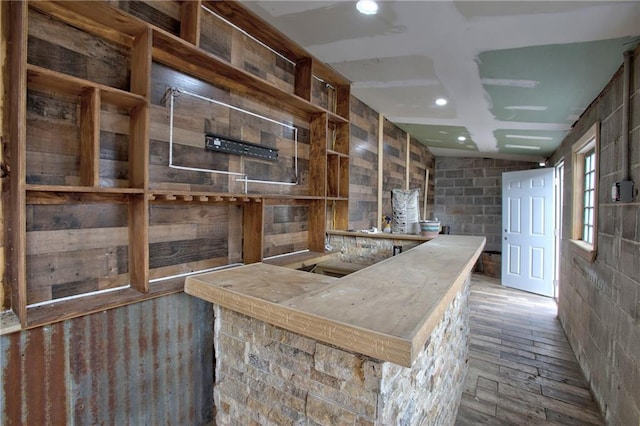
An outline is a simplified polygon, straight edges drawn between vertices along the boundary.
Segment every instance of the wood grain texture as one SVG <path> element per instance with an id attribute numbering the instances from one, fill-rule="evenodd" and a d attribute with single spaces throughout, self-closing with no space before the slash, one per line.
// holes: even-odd
<path id="1" fill-rule="evenodd" d="M 91 88 L 82 95 L 80 106 L 80 151 L 79 155 L 80 159 L 80 184 L 86 186 L 97 186 L 99 182 L 99 165 L 100 149 L 99 145 L 100 137 L 100 103 L 101 99 L 99 89 Z"/>
<path id="2" fill-rule="evenodd" d="M 415 138 L 411 138 L 410 145 L 408 174 L 409 173 L 408 187 L 412 189 L 415 188 L 420 188 L 420 197 L 419 204 L 421 213 L 424 205 L 425 187 L 425 178 L 426 170 L 429 170 L 429 179 L 427 195 L 427 215 L 422 219 L 428 219 L 432 217 L 435 195 L 435 174 L 434 172 L 435 158 L 428 149 L 428 148 L 419 142 Z"/>
<path id="3" fill-rule="evenodd" d="M 310 58 L 302 58 L 296 62 L 295 73 L 295 94 L 300 97 L 306 100 L 311 100 L 312 83 L 313 75 L 313 60 Z"/>
<path id="4" fill-rule="evenodd" d="M 469 278 L 471 271 L 486 242 L 483 237 L 442 236 L 430 242 L 339 279 L 331 284 L 321 285 L 324 281 L 317 279 L 316 289 L 305 291 L 295 284 L 310 281 L 315 276 L 262 263 L 189 277 L 185 281 L 185 292 L 269 323 L 320 341 L 336 345 L 342 348 L 409 367 L 463 284 Z M 289 295 L 293 285 L 300 293 L 291 297 L 273 297 L 280 290 Z"/>
<path id="5" fill-rule="evenodd" d="M 378 160 L 378 114 L 372 109 L 356 98 L 352 98 L 350 133 L 350 139 L 349 184 L 349 225 L 346 229 L 368 229 L 373 226 L 380 227 L 380 219 L 377 212 L 378 200 L 378 184 L 377 180 Z"/>
<path id="6" fill-rule="evenodd" d="M 26 254 L 25 186 L 26 180 L 26 108 L 27 72 L 26 68 L 27 60 L 27 2 L 12 2 L 9 9 L 10 22 L 8 54 L 8 68 L 11 84 L 9 88 L 9 151 L 7 160 L 11 170 L 10 184 L 11 198 L 10 215 L 9 220 L 12 231 L 9 236 L 11 249 L 10 272 L 12 285 L 11 302 L 12 308 L 18 315 L 23 326 L 27 325 L 27 289 L 25 260 Z"/>
<path id="7" fill-rule="evenodd" d="M 130 284 L 133 289 L 145 294 L 149 292 L 149 210 L 147 197 L 142 196 L 133 196 L 130 202 L 128 215 L 129 225 L 128 229 L 129 233 L 128 238 L 129 270 Z"/>
<path id="8" fill-rule="evenodd" d="M 264 203 L 245 203 L 243 206 L 243 260 L 245 264 L 260 262 L 263 258 L 264 218 Z"/>
<path id="9" fill-rule="evenodd" d="M 130 53 L 127 47 L 117 44 L 59 20 L 50 18 L 30 7 L 29 14 L 29 30 L 28 63 L 119 89 L 129 91 Z M 47 2 L 37 2 L 38 7 Z"/>
<path id="10" fill-rule="evenodd" d="M 207 0 L 202 3 L 208 9 L 223 17 L 230 22 L 246 31 L 268 46 L 269 46 L 291 60 L 296 62 L 309 56 L 305 50 L 268 24 L 260 18 L 242 6 L 240 2 L 226 1 L 211 1 Z"/>
<path id="11" fill-rule="evenodd" d="M 382 180 L 382 197 L 381 214 L 392 217 L 391 193 L 392 189 L 402 189 L 406 186 L 405 182 L 407 165 L 406 162 L 406 133 L 385 118 L 384 117 L 382 126 L 384 145 L 383 150 L 384 154 L 382 168 L 383 179 Z"/>
<path id="12" fill-rule="evenodd" d="M 199 46 L 200 38 L 200 26 L 202 9 L 200 0 L 194 0 L 190 1 L 186 1 L 181 4 L 180 37 L 196 46 Z"/>

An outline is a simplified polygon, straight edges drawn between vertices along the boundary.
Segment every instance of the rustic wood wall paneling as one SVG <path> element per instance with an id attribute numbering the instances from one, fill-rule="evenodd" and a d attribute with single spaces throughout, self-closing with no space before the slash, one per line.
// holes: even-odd
<path id="1" fill-rule="evenodd" d="M 181 3 L 180 37 L 196 46 L 199 46 L 200 36 L 200 26 L 202 11 L 202 5 L 200 0 L 192 0 Z"/>
<path id="2" fill-rule="evenodd" d="M 419 205 L 422 216 L 425 191 L 425 175 L 427 168 L 429 171 L 429 189 L 427 192 L 427 217 L 422 219 L 428 219 L 432 217 L 435 192 L 435 181 L 434 164 L 435 158 L 428 149 L 428 148 L 412 137 L 410 141 L 409 170 L 409 180 L 408 184 L 409 188 L 420 188 L 420 196 Z"/>
<path id="3" fill-rule="evenodd" d="M 206 262 L 213 259 L 213 267 L 223 263 L 216 259 L 223 258 L 225 264 L 228 257 L 228 246 L 241 244 L 241 236 L 235 235 L 234 240 L 230 240 L 230 235 L 227 225 L 229 221 L 229 207 L 222 204 L 210 204 L 200 203 L 178 204 L 154 202 L 150 204 L 149 229 L 149 240 L 150 244 L 149 259 L 152 277 L 159 276 L 159 271 L 181 273 L 212 266 Z"/>
<path id="4" fill-rule="evenodd" d="M 294 205 L 271 205 L 265 207 L 264 224 L 264 257 L 268 257 L 303 250 L 308 248 L 308 228 L 309 210 L 308 206 Z"/>
<path id="5" fill-rule="evenodd" d="M 349 189 L 349 228 L 360 230 L 369 228 L 377 225 L 378 185 L 377 179 L 378 161 L 378 113 L 356 98 L 351 96 L 350 148 L 349 176 L 350 180 Z"/>
<path id="6" fill-rule="evenodd" d="M 17 282 L 16 291 L 11 292 L 11 304 L 13 309 L 18 315 L 23 326 L 27 324 L 26 305 L 28 291 L 26 281 L 27 274 L 24 260 L 27 246 L 26 239 L 25 196 L 26 144 L 26 132 L 25 128 L 27 105 L 25 94 L 26 90 L 26 49 L 28 37 L 28 29 L 27 4 L 23 2 L 12 2 L 9 8 L 10 27 L 8 52 L 10 60 L 8 66 L 10 84 L 9 89 L 9 150 L 7 161 L 10 166 L 11 176 L 9 181 L 11 197 L 10 206 L 10 226 L 12 231 L 10 235 L 10 242 L 12 257 L 10 261 L 11 277 Z"/>
<path id="7" fill-rule="evenodd" d="M 29 9 L 28 42 L 28 63 L 123 90 L 129 90 L 131 64 L 128 49 L 48 17 L 34 9 Z"/>
<path id="8" fill-rule="evenodd" d="M 117 3 L 117 7 L 136 17 L 141 19 L 175 35 L 181 35 L 181 33 L 182 5 L 192 3 L 196 3 L 196 1 L 191 0 L 183 2 L 171 1 L 141 1 L 119 0 Z"/>
<path id="9" fill-rule="evenodd" d="M 27 299 L 30 304 L 61 297 L 128 284 L 129 263 L 127 246 L 129 238 L 127 229 L 128 213 L 128 206 L 124 204 L 102 203 L 97 202 L 92 204 L 28 205 L 27 212 L 27 230 L 26 234 L 27 248 L 26 266 L 28 290 Z"/>
<path id="10" fill-rule="evenodd" d="M 7 278 L 6 273 L 6 262 L 8 237 L 5 219 L 9 217 L 10 213 L 8 209 L 10 201 L 8 187 L 6 178 L 0 179 L 0 232 L 2 236 L 0 239 L 0 310 L 4 311 L 10 308 L 11 284 Z M 4 70 L 9 70 L 8 55 L 8 46 L 10 22 L 9 15 L 10 4 L 7 2 L 0 2 L 0 67 L 3 71 L 0 77 L 0 93 L 5 94 L 5 88 L 9 86 L 9 72 L 4 72 Z M 10 102 L 8 98 L 4 95 L 0 97 L 0 141 L 2 144 L 2 149 L 0 149 L 0 163 L 6 166 L 5 145 L 5 141 L 9 141 L 9 120 Z"/>
<path id="11" fill-rule="evenodd" d="M 391 216 L 392 209 L 391 202 L 391 189 L 403 189 L 405 186 L 406 157 L 405 150 L 407 149 L 406 142 L 406 133 L 385 118 L 383 124 L 384 148 L 383 173 L 382 196 L 382 215 Z"/>

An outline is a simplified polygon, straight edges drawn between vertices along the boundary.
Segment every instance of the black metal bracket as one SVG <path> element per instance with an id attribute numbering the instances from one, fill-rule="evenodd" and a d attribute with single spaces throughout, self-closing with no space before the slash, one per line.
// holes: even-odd
<path id="1" fill-rule="evenodd" d="M 216 151 L 231 154 L 253 157 L 271 161 L 277 161 L 278 157 L 278 149 L 242 141 L 236 140 L 215 134 L 207 133 L 205 136 L 205 149 L 212 151 Z"/>

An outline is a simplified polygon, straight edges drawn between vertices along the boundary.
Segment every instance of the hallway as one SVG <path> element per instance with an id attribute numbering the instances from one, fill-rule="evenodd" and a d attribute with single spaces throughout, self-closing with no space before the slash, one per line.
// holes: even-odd
<path id="1" fill-rule="evenodd" d="M 465 389 L 459 410 L 456 425 L 556 424 L 561 425 L 598 425 L 604 423 L 556 316 L 556 303 L 551 299 L 503 287 L 495 279 L 475 274 L 472 279 L 471 294 L 471 333 L 469 369 Z"/>

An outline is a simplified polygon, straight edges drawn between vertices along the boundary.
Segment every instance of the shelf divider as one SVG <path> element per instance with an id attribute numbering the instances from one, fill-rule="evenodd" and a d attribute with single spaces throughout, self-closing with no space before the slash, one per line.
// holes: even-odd
<path id="1" fill-rule="evenodd" d="M 80 158 L 79 162 L 80 176 L 80 182 L 82 186 L 94 187 L 99 185 L 100 123 L 100 105 L 101 101 L 100 90 L 94 87 L 89 89 L 81 96 L 80 111 Z"/>
<path id="2" fill-rule="evenodd" d="M 9 264 L 12 279 L 15 284 L 11 293 L 11 305 L 20 320 L 22 327 L 26 327 L 27 323 L 26 224 L 26 122 L 27 116 L 26 112 L 27 70 L 28 8 L 26 2 L 11 2 L 9 6 L 10 27 L 8 49 L 9 65 L 9 120 L 10 140 L 9 144 L 10 152 L 9 162 L 11 173 L 9 181 L 11 195 L 10 200 L 9 219 L 12 232 L 10 232 L 10 259 Z"/>
<path id="3" fill-rule="evenodd" d="M 183 2 L 181 6 L 181 14 L 180 37 L 186 41 L 196 46 L 199 46 L 201 28 L 202 0 L 192 0 Z"/>
<path id="4" fill-rule="evenodd" d="M 263 257 L 264 229 L 264 203 L 243 203 L 243 226 L 242 230 L 243 236 L 243 262 L 246 264 L 261 262 Z"/>

